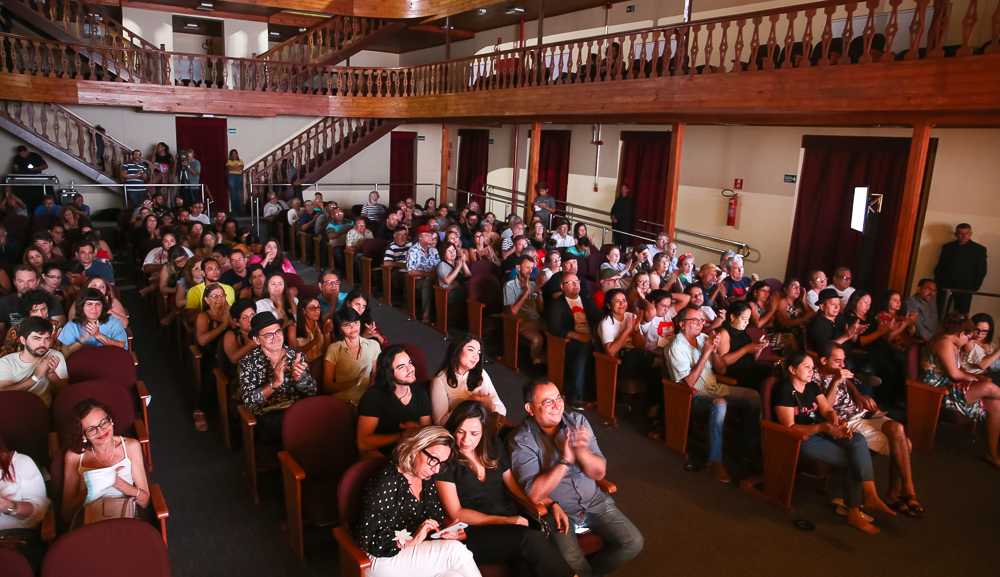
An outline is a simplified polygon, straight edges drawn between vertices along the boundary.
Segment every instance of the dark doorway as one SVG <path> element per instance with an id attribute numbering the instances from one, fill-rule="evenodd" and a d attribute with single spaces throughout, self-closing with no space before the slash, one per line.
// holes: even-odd
<path id="1" fill-rule="evenodd" d="M 461 210 L 469 201 L 465 192 L 472 193 L 483 211 L 486 205 L 483 197 L 474 195 L 480 195 L 487 180 L 488 170 L 489 144 L 489 130 L 483 129 L 460 129 L 458 133 L 459 141 L 457 188 L 459 192 L 456 197 L 456 206 Z"/>
<path id="2" fill-rule="evenodd" d="M 227 120 L 222 118 L 176 117 L 176 136 L 177 150 L 194 149 L 195 157 L 201 165 L 200 182 L 206 185 L 206 195 L 211 201 L 211 207 L 206 206 L 206 211 L 229 210 L 227 179 L 225 164 L 228 156 Z"/>
<path id="3" fill-rule="evenodd" d="M 622 147 L 618 185 L 629 185 L 633 199 L 631 227 L 635 234 L 645 234 L 653 238 L 663 230 L 663 220 L 666 208 L 670 145 L 672 133 L 668 131 L 650 132 L 640 132 L 624 131 L 621 135 Z M 631 245 L 639 242 L 636 238 L 627 237 L 627 244 Z"/>
<path id="4" fill-rule="evenodd" d="M 399 201 L 415 195 L 415 164 L 417 132 L 393 131 L 391 135 L 390 156 L 390 191 L 388 203 L 390 207 L 395 206 Z"/>
<path id="5" fill-rule="evenodd" d="M 550 196 L 561 203 L 566 201 L 567 193 L 569 170 L 570 146 L 572 133 L 568 130 L 542 130 L 541 133 L 538 181 L 547 183 Z M 561 211 L 566 208 L 558 205 L 557 210 Z"/>
<path id="6" fill-rule="evenodd" d="M 785 278 L 796 277 L 805 283 L 811 270 L 824 270 L 829 278 L 837 267 L 850 267 L 852 275 L 852 286 L 877 294 L 887 289 L 901 207 L 911 142 L 910 138 L 815 136 L 803 136 L 804 157 Z M 867 186 L 870 194 L 882 194 L 881 213 L 868 213 L 863 233 L 850 229 L 854 188 Z M 937 139 L 931 139 L 930 150 L 936 150 Z"/>

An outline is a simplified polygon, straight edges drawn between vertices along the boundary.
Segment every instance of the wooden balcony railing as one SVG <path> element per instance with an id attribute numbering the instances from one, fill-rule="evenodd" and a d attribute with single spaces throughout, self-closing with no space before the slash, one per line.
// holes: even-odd
<path id="1" fill-rule="evenodd" d="M 22 5 L 39 16 L 54 23 L 71 35 L 90 45 L 111 46 L 126 48 L 137 47 L 149 50 L 160 50 L 157 46 L 136 35 L 119 22 L 95 11 L 87 3 L 76 0 L 8 0 Z"/>
<path id="2" fill-rule="evenodd" d="M 1000 4 L 989 19 L 980 18 L 976 0 L 971 1 L 962 21 L 962 38 L 949 45 L 945 36 L 951 17 L 946 3 L 932 4 L 930 0 L 888 0 L 888 9 L 881 12 L 879 0 L 863 2 L 832 1 L 575 40 L 423 65 L 391 68 L 322 66 L 256 59 L 239 59 L 216 56 L 160 52 L 137 48 L 91 47 L 94 58 L 81 57 L 82 46 L 13 36 L 0 36 L 0 72 L 36 76 L 237 90 L 361 97 L 410 97 L 512 89 L 537 86 L 599 83 L 681 75 L 732 74 L 799 68 L 856 65 L 1000 53 Z"/>
<path id="3" fill-rule="evenodd" d="M 312 64 L 322 62 L 372 34 L 390 23 L 386 20 L 345 16 L 334 16 L 324 22 L 294 37 L 258 56 L 262 59 L 300 64 Z"/>

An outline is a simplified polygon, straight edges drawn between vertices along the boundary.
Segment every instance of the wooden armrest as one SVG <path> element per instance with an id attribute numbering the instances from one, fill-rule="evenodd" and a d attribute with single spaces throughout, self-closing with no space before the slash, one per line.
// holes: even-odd
<path id="1" fill-rule="evenodd" d="M 737 386 L 737 381 L 731 377 L 727 377 L 723 375 L 716 374 L 715 377 L 717 382 L 733 386 Z"/>
<path id="2" fill-rule="evenodd" d="M 136 367 L 138 364 L 138 360 L 136 354 L 132 348 L 130 346 L 129 351 L 133 359 L 133 362 Z"/>
<path id="3" fill-rule="evenodd" d="M 470 305 L 483 309 L 485 307 L 485 303 L 478 302 L 471 299 L 468 299 L 466 302 Z"/>
<path id="4" fill-rule="evenodd" d="M 216 368 L 212 370 L 218 386 L 224 386 L 228 388 L 229 382 L 228 375 L 220 369 Z"/>
<path id="5" fill-rule="evenodd" d="M 287 468 L 289 472 L 293 475 L 296 480 L 301 481 L 305 479 L 306 475 L 304 471 L 297 463 L 291 455 L 285 451 L 280 451 L 277 455 L 281 463 L 283 468 Z"/>
<path id="6" fill-rule="evenodd" d="M 241 418 L 244 423 L 249 426 L 256 426 L 257 422 L 256 418 L 250 410 L 246 408 L 246 406 L 241 404 L 237 408 Z"/>
<path id="7" fill-rule="evenodd" d="M 382 452 L 376 449 L 359 449 L 359 460 L 363 460 L 380 458 L 384 456 Z"/>
<path id="8" fill-rule="evenodd" d="M 340 547 L 340 553 L 349 555 L 357 564 L 359 569 L 359 574 L 371 566 L 371 560 L 366 553 L 358 548 L 346 528 L 342 526 L 334 527 L 334 535 Z M 341 558 L 342 567 L 346 563 L 345 559 Z"/>
<path id="9" fill-rule="evenodd" d="M 148 399 L 152 396 L 148 392 L 144 383 L 141 379 L 136 382 L 136 387 L 139 398 L 143 400 L 144 404 L 148 403 Z"/>
<path id="10" fill-rule="evenodd" d="M 56 530 L 55 507 L 53 503 L 50 503 L 41 523 L 41 538 L 43 542 L 50 543 L 56 539 Z"/>
<path id="11" fill-rule="evenodd" d="M 157 518 L 161 520 L 169 517 L 169 511 L 167 507 L 161 490 L 159 484 L 150 484 L 149 487 L 151 502 L 156 513 Z"/>
<path id="12" fill-rule="evenodd" d="M 141 419 L 134 420 L 134 425 L 136 433 L 137 438 L 140 443 L 149 443 L 149 438 L 147 430 L 145 424 Z"/>
<path id="13" fill-rule="evenodd" d="M 616 365 L 621 364 L 621 359 L 611 356 L 599 351 L 594 350 L 594 354 L 593 352 L 596 361 L 601 362 L 614 364 Z"/>
<path id="14" fill-rule="evenodd" d="M 617 488 L 615 484 L 605 479 L 601 479 L 596 481 L 601 490 L 607 494 L 612 494 L 616 492 Z"/>
<path id="15" fill-rule="evenodd" d="M 50 458 L 55 458 L 59 451 L 60 447 L 59 438 L 59 434 L 53 431 L 49 433 L 48 440 L 48 449 Z"/>
<path id="16" fill-rule="evenodd" d="M 774 422 L 765 420 L 761 423 L 763 429 L 768 429 L 786 436 L 802 441 L 808 440 L 808 435 L 794 431 L 790 428 Z"/>
<path id="17" fill-rule="evenodd" d="M 193 358 L 200 361 L 202 358 L 202 354 L 200 350 L 197 345 L 193 344 L 189 346 Z"/>
<path id="18" fill-rule="evenodd" d="M 405 262 L 389 261 L 383 261 L 381 266 L 384 268 L 405 268 L 406 265 Z"/>
<path id="19" fill-rule="evenodd" d="M 914 388 L 926 392 L 938 395 L 942 397 L 947 393 L 947 389 L 944 387 L 936 387 L 915 381 L 910 380 L 906 380 L 907 387 Z"/>
<path id="20" fill-rule="evenodd" d="M 527 499 L 519 497 L 508 491 L 507 492 L 507 496 L 527 510 L 530 511 L 534 511 L 539 517 L 544 516 L 547 512 L 547 507 L 541 504 L 535 503 Z"/>

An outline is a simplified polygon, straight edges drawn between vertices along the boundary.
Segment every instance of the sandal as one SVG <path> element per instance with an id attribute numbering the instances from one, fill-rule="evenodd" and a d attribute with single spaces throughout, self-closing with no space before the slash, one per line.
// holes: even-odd
<path id="1" fill-rule="evenodd" d="M 197 430 L 201 432 L 205 432 L 208 428 L 206 419 L 203 412 L 197 409 L 194 413 L 194 423 Z"/>
<path id="2" fill-rule="evenodd" d="M 921 516 L 916 510 L 910 507 L 907 503 L 902 500 L 903 495 L 899 497 L 901 499 L 888 504 L 890 508 L 898 513 L 914 518 L 920 518 Z"/>
<path id="3" fill-rule="evenodd" d="M 909 509 L 919 515 L 923 515 L 925 511 L 923 507 L 919 503 L 914 495 L 905 495 L 901 494 L 898 498 L 900 502 L 904 502 Z"/>
<path id="4" fill-rule="evenodd" d="M 836 506 L 835 512 L 839 515 L 845 517 L 848 515 L 848 511 L 846 507 L 842 504 Z M 860 514 L 863 520 L 870 523 L 874 521 L 874 518 L 867 514 L 862 511 Z"/>

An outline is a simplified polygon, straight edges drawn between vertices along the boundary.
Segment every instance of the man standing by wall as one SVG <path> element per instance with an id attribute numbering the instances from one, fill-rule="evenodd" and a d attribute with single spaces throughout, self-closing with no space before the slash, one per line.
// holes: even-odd
<path id="1" fill-rule="evenodd" d="M 985 247 L 971 240 L 972 233 L 971 224 L 961 223 L 955 229 L 956 240 L 943 245 L 934 273 L 934 281 L 939 289 L 960 289 L 974 291 L 979 291 L 987 272 L 987 251 Z M 956 311 L 968 314 L 971 306 L 972 294 L 953 293 L 951 298 Z M 938 290 L 938 311 L 945 314 L 944 303 L 945 290 Z"/>
<path id="2" fill-rule="evenodd" d="M 195 154 L 192 148 L 181 152 L 178 159 L 179 162 L 177 183 L 189 185 L 181 188 L 185 206 L 190 207 L 195 201 L 196 195 L 200 194 L 200 178 L 201 166 L 199 161 L 195 159 Z"/>

